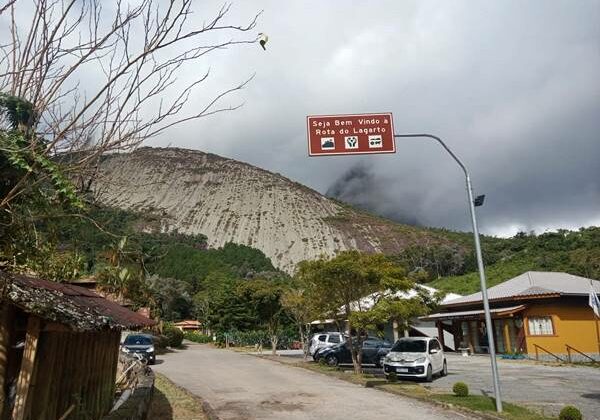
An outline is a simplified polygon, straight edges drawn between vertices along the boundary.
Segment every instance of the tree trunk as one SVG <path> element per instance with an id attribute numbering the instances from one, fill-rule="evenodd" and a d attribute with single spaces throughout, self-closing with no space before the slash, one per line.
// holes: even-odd
<path id="1" fill-rule="evenodd" d="M 300 340 L 302 344 L 303 356 L 303 360 L 306 361 L 307 359 L 308 351 L 308 347 L 306 341 L 306 337 L 302 324 L 299 324 L 299 332 Z"/>
<path id="2" fill-rule="evenodd" d="M 347 342 L 350 347 L 354 372 L 356 374 L 361 374 L 362 372 L 362 355 L 357 349 L 352 341 L 352 337 L 350 335 L 347 340 Z M 360 348 L 360 343 L 357 343 L 359 350 Z"/>
<path id="3" fill-rule="evenodd" d="M 278 336 L 276 335 L 271 335 L 271 341 L 272 351 L 272 355 L 276 355 L 278 340 Z"/>

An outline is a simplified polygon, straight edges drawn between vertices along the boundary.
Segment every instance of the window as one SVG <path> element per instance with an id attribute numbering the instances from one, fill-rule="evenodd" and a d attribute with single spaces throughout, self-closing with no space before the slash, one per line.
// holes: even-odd
<path id="1" fill-rule="evenodd" d="M 325 342 L 327 337 L 326 335 L 322 335 L 318 336 L 318 341 Z"/>
<path id="2" fill-rule="evenodd" d="M 541 316 L 539 317 L 532 317 L 528 318 L 529 335 L 554 335 L 552 320 L 551 316 Z"/>
<path id="3" fill-rule="evenodd" d="M 363 342 L 363 348 L 372 348 L 377 347 L 377 342 L 373 340 L 367 340 Z"/>
<path id="4" fill-rule="evenodd" d="M 332 335 L 330 336 L 329 337 L 329 342 L 332 343 L 340 343 L 340 336 L 338 335 Z"/>
<path id="5" fill-rule="evenodd" d="M 124 342 L 125 345 L 152 345 L 152 341 L 151 337 L 142 335 L 131 335 L 127 336 Z"/>
<path id="6" fill-rule="evenodd" d="M 423 340 L 405 340 L 401 339 L 396 342 L 391 351 L 394 352 L 407 352 L 422 353 L 426 352 L 427 341 Z"/>
<path id="7" fill-rule="evenodd" d="M 435 349 L 436 350 L 441 350 L 441 347 L 438 341 L 436 340 L 431 340 L 430 343 L 430 351 Z"/>

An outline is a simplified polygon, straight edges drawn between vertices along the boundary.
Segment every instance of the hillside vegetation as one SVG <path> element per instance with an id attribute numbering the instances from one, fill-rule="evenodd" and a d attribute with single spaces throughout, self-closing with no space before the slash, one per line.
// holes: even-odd
<path id="1" fill-rule="evenodd" d="M 600 227 L 589 227 L 574 231 L 561 230 L 557 232 L 550 232 L 537 235 L 533 233 L 521 233 L 512 238 L 504 239 L 484 237 L 482 241 L 483 254 L 486 266 L 487 284 L 492 286 L 521 274 L 526 271 L 560 271 L 595 279 L 600 279 Z M 458 264 L 454 268 L 455 273 L 445 272 L 444 276 L 433 279 L 429 284 L 444 291 L 465 294 L 473 293 L 480 290 L 478 273 L 474 264 L 474 258 L 470 257 L 462 265 Z M 445 259 L 432 259 L 438 263 Z"/>

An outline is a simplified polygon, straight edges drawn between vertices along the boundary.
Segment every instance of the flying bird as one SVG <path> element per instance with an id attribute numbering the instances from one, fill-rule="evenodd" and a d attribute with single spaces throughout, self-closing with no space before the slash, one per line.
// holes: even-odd
<path id="1" fill-rule="evenodd" d="M 267 50 L 265 46 L 268 40 L 268 36 L 267 35 L 263 33 L 260 33 L 258 34 L 259 38 L 259 43 L 263 49 L 263 50 Z"/>

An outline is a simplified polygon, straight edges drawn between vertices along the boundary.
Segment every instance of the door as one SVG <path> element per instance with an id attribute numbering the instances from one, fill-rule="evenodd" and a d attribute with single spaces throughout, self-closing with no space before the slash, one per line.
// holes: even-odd
<path id="1" fill-rule="evenodd" d="M 373 364 L 376 363 L 376 359 L 378 352 L 379 346 L 379 342 L 375 340 L 368 339 L 363 342 L 362 351 L 362 355 L 363 363 L 369 363 Z"/>
<path id="2" fill-rule="evenodd" d="M 432 339 L 429 344 L 429 354 L 432 366 L 433 372 L 438 372 L 442 370 L 443 366 L 443 354 L 440 343 L 436 339 Z"/>
<path id="3" fill-rule="evenodd" d="M 316 336 L 316 339 L 312 339 L 314 340 L 312 348 L 310 349 L 312 354 L 318 349 L 322 347 L 325 347 L 326 343 L 327 335 L 323 334 Z"/>

